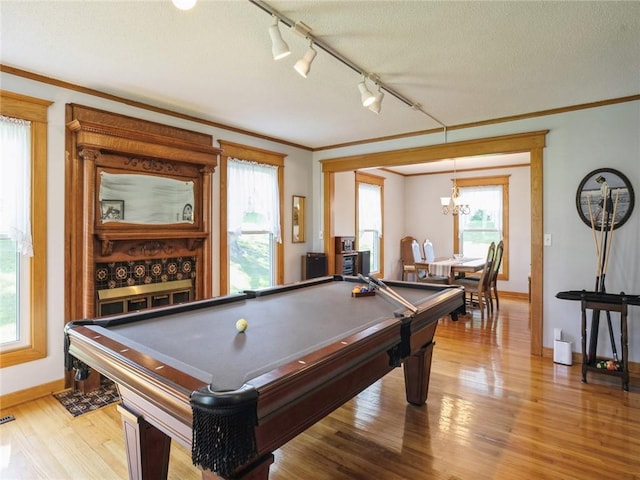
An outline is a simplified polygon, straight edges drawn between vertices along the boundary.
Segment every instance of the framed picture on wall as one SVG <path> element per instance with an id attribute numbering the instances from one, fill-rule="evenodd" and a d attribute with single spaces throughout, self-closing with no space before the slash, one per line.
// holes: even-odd
<path id="1" fill-rule="evenodd" d="M 617 170 L 609 168 L 599 168 L 586 175 L 578 186 L 576 197 L 576 204 L 579 216 L 586 225 L 596 230 L 607 229 L 615 229 L 623 225 L 630 217 L 634 207 L 635 200 L 633 188 L 629 180 L 624 174 Z"/>
<path id="2" fill-rule="evenodd" d="M 120 221 L 124 220 L 124 200 L 117 200 L 105 199 L 100 201 L 101 209 L 101 218 L 103 222 L 114 221 Z"/>

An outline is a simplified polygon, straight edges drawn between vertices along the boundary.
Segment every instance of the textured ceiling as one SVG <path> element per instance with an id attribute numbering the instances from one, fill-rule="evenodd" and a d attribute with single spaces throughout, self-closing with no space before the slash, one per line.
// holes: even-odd
<path id="1" fill-rule="evenodd" d="M 360 106 L 357 85 L 360 75 L 320 50 L 306 80 L 291 68 L 308 46 L 308 42 L 281 24 L 282 34 L 294 53 L 277 62 L 272 59 L 268 28 L 273 19 L 248 1 L 200 1 L 187 13 L 176 9 L 169 0 L 129 2 L 103 1 L 70 2 L 66 1 L 33 2 L 0 0 L 0 54 L 1 64 L 312 148 L 439 128 L 438 123 L 387 94 L 379 116 Z M 314 1 L 272 1 L 267 4 L 292 20 L 305 22 L 312 30 L 312 34 L 415 103 L 444 124 L 450 126 L 640 94 L 640 2 L 584 2 Z"/>

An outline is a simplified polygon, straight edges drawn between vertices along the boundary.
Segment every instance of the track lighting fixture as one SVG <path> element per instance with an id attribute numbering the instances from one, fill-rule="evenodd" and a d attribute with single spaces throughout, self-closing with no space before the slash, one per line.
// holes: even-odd
<path id="1" fill-rule="evenodd" d="M 379 114 L 381 110 L 381 103 L 384 96 L 384 94 L 381 90 L 381 88 L 379 84 L 377 85 L 378 89 L 377 92 L 374 96 L 374 102 L 367 108 L 373 112 L 377 114 Z"/>
<path id="2" fill-rule="evenodd" d="M 274 60 L 278 60 L 288 56 L 291 52 L 288 45 L 283 39 L 280 32 L 278 23 L 280 22 L 276 16 L 274 24 L 269 27 L 269 33 L 272 43 L 272 52 Z"/>
<path id="3" fill-rule="evenodd" d="M 358 88 L 360 92 L 362 105 L 365 107 L 369 107 L 371 105 L 375 102 L 375 96 L 369 90 L 366 85 L 366 78 L 363 78 L 362 82 L 358 83 Z"/>
<path id="4" fill-rule="evenodd" d="M 307 78 L 308 72 L 309 74 L 311 64 L 318 52 L 313 48 L 313 42 L 310 42 L 309 48 L 302 58 L 297 61 L 294 68 L 302 77 Z"/>
<path id="5" fill-rule="evenodd" d="M 363 76 L 363 80 L 357 85 L 361 95 L 362 105 L 377 114 L 381 112 L 381 102 L 384 96 L 382 90 L 400 101 L 414 110 L 427 116 L 444 128 L 446 128 L 445 124 L 429 113 L 419 104 L 404 96 L 389 85 L 384 83 L 374 74 L 368 73 L 361 67 L 343 55 L 322 39 L 312 33 L 311 28 L 300 21 L 294 21 L 272 7 L 264 0 L 247 0 L 252 4 L 274 18 L 276 23 L 270 27 L 270 34 L 273 44 L 273 53 L 274 59 L 282 58 L 290 53 L 288 46 L 281 38 L 277 22 L 281 22 L 292 30 L 293 32 L 311 42 L 311 46 L 302 59 L 297 62 L 294 68 L 304 77 L 308 74 L 310 65 L 316 55 L 316 49 L 320 49 L 358 74 Z M 376 96 L 367 88 L 366 83 L 367 78 L 379 88 Z M 173 0 L 177 1 L 190 1 L 188 0 Z"/>
<path id="6" fill-rule="evenodd" d="M 181 10 L 189 10 L 195 6 L 197 0 L 172 0 L 173 5 L 177 8 Z"/>

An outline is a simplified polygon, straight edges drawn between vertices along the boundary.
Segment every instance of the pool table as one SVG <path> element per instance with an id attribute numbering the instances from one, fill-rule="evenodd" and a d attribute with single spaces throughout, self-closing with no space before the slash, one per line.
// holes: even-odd
<path id="1" fill-rule="evenodd" d="M 171 438 L 191 448 L 193 462 L 201 468 L 203 478 L 267 479 L 275 450 L 395 368 L 404 364 L 406 396 L 410 404 L 423 405 L 427 397 L 434 335 L 439 317 L 464 311 L 463 291 L 460 287 L 391 281 L 385 283 L 412 304 L 409 308 L 391 299 L 380 286 L 374 295 L 353 297 L 353 286 L 364 283 L 356 277 L 333 276 L 288 285 L 112 317 L 70 322 L 65 328 L 65 367 L 82 377 L 90 367 L 116 382 L 121 397 L 120 410 L 126 441 L 130 479 L 166 479 Z M 235 328 L 239 318 L 247 319 L 248 327 L 243 333 Z"/>

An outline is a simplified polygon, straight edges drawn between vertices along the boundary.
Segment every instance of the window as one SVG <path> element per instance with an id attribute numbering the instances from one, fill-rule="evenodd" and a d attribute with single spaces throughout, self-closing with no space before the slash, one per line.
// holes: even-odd
<path id="1" fill-rule="evenodd" d="M 14 348 L 21 347 L 28 343 L 30 330 L 28 310 L 29 259 L 33 256 L 33 250 L 30 221 L 30 199 L 31 157 L 30 153 L 31 139 L 30 121 L 0 115 L 0 143 L 3 174 L 0 179 L 1 186 L 0 193 L 0 303 L 4 306 L 0 311 L 0 344 L 5 348 Z"/>
<path id="2" fill-rule="evenodd" d="M 2 174 L 0 181 L 0 302 L 3 306 L 0 312 L 0 363 L 4 367 L 46 357 L 46 190 L 47 108 L 50 102 L 7 92 L 0 92 L 0 135 Z"/>
<path id="3" fill-rule="evenodd" d="M 359 251 L 370 251 L 370 259 L 369 272 L 384 275 L 383 266 L 383 206 L 384 178 L 368 174 L 356 172 L 356 198 L 357 212 L 356 217 L 357 243 Z"/>
<path id="4" fill-rule="evenodd" d="M 227 166 L 227 184 L 228 190 L 227 219 L 230 277 L 230 293 L 272 286 L 275 282 L 275 270 L 274 261 L 275 255 L 274 244 L 282 242 L 281 237 L 279 211 L 279 200 L 277 174 L 278 167 L 229 158 Z"/>
<path id="5" fill-rule="evenodd" d="M 454 221 L 454 251 L 471 258 L 485 258 L 491 241 L 497 243 L 503 239 L 505 251 L 498 279 L 508 279 L 508 220 L 508 176 L 497 176 L 493 177 L 456 179 L 460 194 L 470 206 L 471 212 L 467 215 L 458 215 L 457 221 Z"/>
<path id="6" fill-rule="evenodd" d="M 221 141 L 224 153 L 221 159 L 221 210 L 227 214 L 221 216 L 221 274 L 220 293 L 224 294 L 266 287 L 283 283 L 282 216 L 283 205 L 282 200 L 283 156 Z"/>

